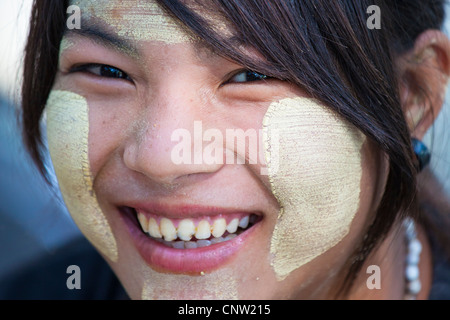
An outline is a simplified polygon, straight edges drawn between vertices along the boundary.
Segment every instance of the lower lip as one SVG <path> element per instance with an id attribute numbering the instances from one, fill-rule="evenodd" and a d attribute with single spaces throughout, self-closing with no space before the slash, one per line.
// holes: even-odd
<path id="1" fill-rule="evenodd" d="M 130 216 L 135 214 L 130 212 L 123 212 L 131 209 L 123 209 L 122 216 L 123 220 L 127 226 L 133 239 L 134 244 L 144 261 L 151 267 L 157 271 L 182 274 L 201 274 L 215 270 L 228 263 L 243 246 L 258 227 L 259 222 L 238 236 L 230 240 L 220 243 L 211 245 L 207 247 L 192 249 L 176 249 L 168 247 L 152 239 L 143 233 Z"/>

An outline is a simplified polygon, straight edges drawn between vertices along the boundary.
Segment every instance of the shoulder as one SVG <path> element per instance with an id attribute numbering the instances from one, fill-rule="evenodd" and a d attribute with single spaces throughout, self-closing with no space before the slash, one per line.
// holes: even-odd
<path id="1" fill-rule="evenodd" d="M 428 237 L 431 247 L 432 255 L 433 273 L 431 290 L 429 296 L 429 300 L 450 300 L 450 256 L 447 245 L 442 239 L 442 237 L 431 230 L 428 230 Z"/>
<path id="2" fill-rule="evenodd" d="M 450 299 L 450 205 L 450 200 L 442 185 L 435 175 L 431 170 L 425 170 L 419 177 L 420 216 L 420 222 L 426 231 L 429 242 L 431 247 L 432 261 L 433 266 L 432 270 L 433 274 L 431 292 L 430 290 L 429 299 L 434 300 L 445 300 Z"/>
<path id="3" fill-rule="evenodd" d="M 429 300 L 450 300 L 450 262 L 448 257 L 443 257 L 438 251 L 437 253 L 433 252 L 433 280 L 431 290 L 429 296 Z"/>

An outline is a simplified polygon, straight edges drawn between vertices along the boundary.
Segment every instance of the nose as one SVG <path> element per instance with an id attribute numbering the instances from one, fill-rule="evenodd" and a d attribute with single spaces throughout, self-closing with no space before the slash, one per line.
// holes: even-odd
<path id="1" fill-rule="evenodd" d="M 172 185 L 182 180 L 181 178 L 203 173 L 203 174 L 216 172 L 224 165 L 219 162 L 203 161 L 203 133 L 205 122 L 201 112 L 205 107 L 205 99 L 200 97 L 199 88 L 189 88 L 189 85 L 180 86 L 173 83 L 165 86 L 164 90 L 152 97 L 150 102 L 140 113 L 131 126 L 131 134 L 127 135 L 124 153 L 124 163 L 129 169 L 141 173 L 154 182 L 165 185 Z M 223 146 L 217 146 L 218 151 Z"/>

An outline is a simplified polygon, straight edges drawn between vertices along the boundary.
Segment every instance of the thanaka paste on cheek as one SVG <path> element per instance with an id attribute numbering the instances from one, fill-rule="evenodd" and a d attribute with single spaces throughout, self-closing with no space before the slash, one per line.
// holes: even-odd
<path id="1" fill-rule="evenodd" d="M 360 202 L 360 186 L 362 175 L 361 151 L 365 138 L 359 130 L 341 119 L 326 107 L 310 99 L 297 97 L 287 99 L 271 104 L 264 118 L 263 129 L 267 167 L 272 191 L 281 208 L 271 240 L 270 251 L 272 255 L 271 264 L 279 280 L 284 280 L 289 274 L 335 246 L 347 235 Z"/>
<path id="2" fill-rule="evenodd" d="M 163 11 L 163 9 L 153 0 L 126 1 L 108 0 L 90 1 L 82 0 L 80 1 L 73 1 L 74 3 L 82 6 L 83 17 L 89 18 L 92 17 L 99 19 L 114 29 L 119 36 L 138 41 L 158 41 L 170 44 L 184 43 L 194 40 L 184 27 Z"/>
<path id="3" fill-rule="evenodd" d="M 89 118 L 89 111 L 87 102 L 85 98 L 72 92 L 62 91 L 52 91 L 47 102 L 46 110 L 47 118 L 47 131 L 50 154 L 63 198 L 68 209 L 74 221 L 86 237 L 101 253 L 115 263 L 118 259 L 118 249 L 110 226 L 98 203 L 93 187 L 93 180 L 90 168 L 88 152 Z"/>

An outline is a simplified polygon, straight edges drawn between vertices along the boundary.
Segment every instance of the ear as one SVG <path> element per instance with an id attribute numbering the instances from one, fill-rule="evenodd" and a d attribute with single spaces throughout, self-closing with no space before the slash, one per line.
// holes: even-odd
<path id="1" fill-rule="evenodd" d="M 413 49 L 400 57 L 398 61 L 400 76 L 400 94 L 402 106 L 412 136 L 422 141 L 425 134 L 432 125 L 442 109 L 450 73 L 450 41 L 446 35 L 440 31 L 436 30 L 428 30 L 421 34 L 417 39 Z"/>

